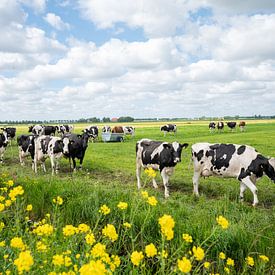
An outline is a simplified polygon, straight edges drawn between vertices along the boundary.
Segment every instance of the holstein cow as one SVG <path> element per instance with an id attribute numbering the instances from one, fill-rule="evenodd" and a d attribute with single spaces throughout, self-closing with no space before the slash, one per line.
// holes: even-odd
<path id="1" fill-rule="evenodd" d="M 113 127 L 111 132 L 114 133 L 119 133 L 124 134 L 124 131 L 122 126 L 117 126 Z"/>
<path id="2" fill-rule="evenodd" d="M 76 169 L 76 162 L 75 158 L 79 159 L 80 161 L 80 170 L 82 167 L 82 165 L 85 154 L 85 152 L 88 146 L 89 135 L 88 134 L 84 132 L 82 135 L 71 134 L 67 134 L 63 136 L 63 140 L 64 138 L 68 138 L 69 140 L 69 149 L 68 153 L 64 154 L 67 157 L 72 159 L 73 163 L 73 168 L 75 172 Z"/>
<path id="3" fill-rule="evenodd" d="M 163 126 L 159 129 L 164 132 L 164 136 L 166 136 L 166 133 L 169 132 L 174 132 L 175 135 L 177 131 L 177 126 L 174 124 L 168 124 Z"/>
<path id="4" fill-rule="evenodd" d="M 69 139 L 67 138 L 63 138 L 43 135 L 36 138 L 35 139 L 35 144 L 34 165 L 34 170 L 36 174 L 37 172 L 37 165 L 40 161 L 41 162 L 44 172 L 46 172 L 45 164 L 45 160 L 49 157 L 51 162 L 52 174 L 53 175 L 58 173 L 59 165 L 59 161 L 62 156 L 68 154 L 69 152 Z"/>
<path id="5" fill-rule="evenodd" d="M 235 122 L 227 122 L 227 126 L 231 129 L 232 132 L 236 127 L 237 123 Z"/>
<path id="6" fill-rule="evenodd" d="M 141 187 L 140 175 L 141 173 L 141 167 L 146 168 L 152 167 L 155 170 L 159 170 L 162 177 L 165 190 L 164 194 L 166 198 L 169 197 L 169 193 L 168 186 L 169 177 L 173 174 L 175 165 L 181 161 L 181 156 L 182 148 L 186 148 L 188 145 L 187 143 L 181 144 L 177 142 L 170 143 L 157 141 L 153 141 L 149 139 L 143 139 L 138 141 L 136 145 L 136 169 L 137 185 L 139 190 Z M 158 187 L 156 182 L 153 177 L 153 184 L 154 188 Z"/>
<path id="7" fill-rule="evenodd" d="M 8 140 L 10 141 L 14 139 L 16 135 L 16 128 L 12 127 L 4 127 L 6 128 L 2 128 L 0 129 L 4 131 L 2 132 L 6 132 Z"/>
<path id="8" fill-rule="evenodd" d="M 199 143 L 192 145 L 192 158 L 194 166 L 194 171 L 193 182 L 195 195 L 199 195 L 198 189 L 200 177 L 216 176 L 225 177 L 232 177 L 238 179 L 240 182 L 240 198 L 243 202 L 243 194 L 247 187 L 250 189 L 254 197 L 253 206 L 257 205 L 258 201 L 257 193 L 257 189 L 255 185 L 258 178 L 262 177 L 264 173 L 272 180 L 275 181 L 275 158 L 268 159 L 257 152 L 254 148 L 247 145 L 227 144 L 220 144 Z"/>
<path id="9" fill-rule="evenodd" d="M 29 130 L 27 131 L 33 133 L 34 135 L 38 135 L 39 136 L 43 134 L 44 126 L 42 125 L 31 125 L 33 126 L 29 126 Z"/>
<path id="10" fill-rule="evenodd" d="M 56 132 L 57 128 L 56 130 L 56 126 L 43 126 L 43 129 L 42 134 L 45 135 L 52 135 L 54 136 Z"/>
<path id="11" fill-rule="evenodd" d="M 0 163 L 4 162 L 3 161 L 3 158 L 5 150 L 8 144 L 8 140 L 7 133 L 5 132 L 1 133 L 0 134 Z"/>
<path id="12" fill-rule="evenodd" d="M 224 123 L 221 121 L 220 120 L 217 124 L 218 133 L 219 132 L 221 132 L 224 128 Z"/>
<path id="13" fill-rule="evenodd" d="M 216 126 L 215 122 L 210 122 L 209 124 L 209 128 L 210 132 L 213 132 L 215 130 Z"/>
<path id="14" fill-rule="evenodd" d="M 102 133 L 110 133 L 111 131 L 111 127 L 106 125 L 102 127 Z"/>
<path id="15" fill-rule="evenodd" d="M 88 135 L 92 140 L 93 141 L 98 138 L 98 135 L 99 131 L 97 126 L 90 126 L 86 127 L 83 131 L 83 133 L 89 134 Z"/>
<path id="16" fill-rule="evenodd" d="M 67 133 L 72 133 L 74 127 L 72 126 L 74 125 L 58 125 L 60 126 L 56 126 L 58 133 L 62 134 L 63 135 Z"/>
<path id="17" fill-rule="evenodd" d="M 240 121 L 239 123 L 240 131 L 243 132 L 245 130 L 246 122 L 244 121 Z"/>
<path id="18" fill-rule="evenodd" d="M 123 131 L 125 135 L 129 135 L 133 136 L 135 132 L 135 128 L 132 126 L 121 126 L 123 127 Z"/>
<path id="19" fill-rule="evenodd" d="M 31 156 L 32 160 L 32 164 L 34 164 L 34 154 L 35 146 L 34 142 L 35 136 L 33 135 L 22 135 L 17 138 L 17 142 L 19 151 L 19 159 L 20 163 L 22 166 L 25 165 L 25 160 L 24 162 L 25 157 L 30 156 Z M 33 169 L 35 168 L 33 167 L 32 167 Z"/>

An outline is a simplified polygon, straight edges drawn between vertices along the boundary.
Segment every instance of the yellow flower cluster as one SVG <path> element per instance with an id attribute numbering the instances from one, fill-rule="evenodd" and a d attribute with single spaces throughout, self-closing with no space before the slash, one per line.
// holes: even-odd
<path id="1" fill-rule="evenodd" d="M 63 204 L 63 200 L 62 197 L 58 196 L 55 198 L 53 198 L 53 203 L 58 205 L 62 205 Z"/>
<path id="2" fill-rule="evenodd" d="M 149 196 L 147 191 L 141 191 L 141 196 L 145 199 L 147 199 Z"/>
<path id="3" fill-rule="evenodd" d="M 220 216 L 216 218 L 217 223 L 223 228 L 221 229 L 227 229 L 229 227 L 229 223 L 227 219 L 220 215 Z"/>
<path id="4" fill-rule="evenodd" d="M 19 274 L 21 274 L 25 271 L 29 272 L 31 267 L 34 263 L 34 261 L 30 251 L 28 250 L 25 251 L 20 253 L 18 258 L 14 260 L 14 263 L 18 270 Z"/>
<path id="5" fill-rule="evenodd" d="M 39 236 L 48 236 L 52 234 L 54 230 L 53 226 L 49 224 L 45 223 L 47 224 L 43 224 L 36 227 L 33 231 L 33 233 L 37 234 Z"/>
<path id="6" fill-rule="evenodd" d="M 111 239 L 112 242 L 116 241 L 118 239 L 118 235 L 114 226 L 115 225 L 109 224 L 107 224 L 102 230 L 102 234 L 110 239 Z"/>
<path id="7" fill-rule="evenodd" d="M 147 257 L 155 257 L 153 256 L 157 255 L 157 250 L 154 244 L 150 243 L 152 244 L 147 245 L 145 248 L 145 252 Z"/>
<path id="8" fill-rule="evenodd" d="M 185 242 L 192 243 L 193 241 L 192 236 L 188 234 L 182 234 L 182 237 Z"/>
<path id="9" fill-rule="evenodd" d="M 147 176 L 151 178 L 155 178 L 156 176 L 156 172 L 153 168 L 149 167 L 151 168 L 144 169 L 146 170 L 144 171 Z"/>
<path id="10" fill-rule="evenodd" d="M 42 242 L 43 241 L 39 241 L 36 243 L 36 247 L 37 251 L 44 252 L 46 252 L 48 250 L 47 245 Z"/>
<path id="11" fill-rule="evenodd" d="M 57 254 L 53 256 L 52 261 L 53 265 L 58 266 L 63 266 L 68 267 L 72 265 L 72 261 L 70 257 L 66 255 L 62 255 L 65 253 L 61 254 Z"/>
<path id="12" fill-rule="evenodd" d="M 11 247 L 21 249 L 19 250 L 23 250 L 27 247 L 26 246 L 23 241 L 21 237 L 15 237 L 11 239 L 10 243 Z"/>
<path id="13" fill-rule="evenodd" d="M 265 255 L 260 255 L 259 257 L 262 261 L 267 262 L 269 261 L 269 258 Z"/>
<path id="14" fill-rule="evenodd" d="M 15 201 L 17 196 L 22 195 L 24 194 L 24 190 L 22 186 L 18 185 L 20 186 L 15 187 L 12 189 L 10 191 L 8 195 L 12 201 Z"/>
<path id="15" fill-rule="evenodd" d="M 133 265 L 138 266 L 143 259 L 144 257 L 143 252 L 134 251 L 131 255 L 131 260 L 133 264 Z"/>
<path id="16" fill-rule="evenodd" d="M 99 214 L 100 213 L 104 215 L 106 215 L 110 213 L 111 211 L 111 210 L 108 206 L 104 204 L 104 205 L 101 206 L 99 210 Z"/>
<path id="17" fill-rule="evenodd" d="M 148 197 L 147 201 L 149 205 L 154 206 L 156 206 L 158 202 L 154 196 L 149 196 L 151 197 Z"/>
<path id="18" fill-rule="evenodd" d="M 173 229 L 175 225 L 175 222 L 173 218 L 169 215 L 164 214 L 161 218 L 160 217 L 158 221 L 161 227 L 161 231 L 164 236 L 165 236 L 167 240 L 169 240 L 173 239 L 174 235 L 174 233 Z"/>
<path id="19" fill-rule="evenodd" d="M 91 231 L 90 226 L 89 226 L 86 224 L 82 223 L 78 225 L 78 232 L 81 233 L 86 233 Z"/>
<path id="20" fill-rule="evenodd" d="M 26 210 L 27 211 L 32 211 L 33 207 L 32 204 L 28 204 L 30 205 L 27 205 Z"/>
<path id="21" fill-rule="evenodd" d="M 128 208 L 128 203 L 124 202 L 119 202 L 117 206 L 119 209 L 124 210 Z"/>
<path id="22" fill-rule="evenodd" d="M 183 259 L 178 259 L 178 268 L 181 272 L 185 273 L 189 273 L 190 272 L 192 268 L 191 261 L 185 257 L 181 258 Z"/>
<path id="23" fill-rule="evenodd" d="M 95 243 L 95 238 L 93 233 L 90 233 L 86 235 L 85 238 L 87 244 L 92 245 L 93 245 L 94 241 Z"/>
<path id="24" fill-rule="evenodd" d="M 203 260 L 205 255 L 204 250 L 200 247 L 193 246 L 192 251 L 196 260 L 199 261 Z"/>
<path id="25" fill-rule="evenodd" d="M 78 228 L 73 226 L 74 225 L 65 225 L 67 226 L 63 227 L 62 232 L 63 230 L 63 235 L 67 237 L 70 236 L 71 236 L 78 233 Z"/>
<path id="26" fill-rule="evenodd" d="M 253 257 L 248 256 L 247 258 L 246 256 L 246 260 L 245 258 L 247 265 L 248 265 L 252 267 L 253 265 L 254 267 L 254 261 Z"/>
<path id="27" fill-rule="evenodd" d="M 124 221 L 123 226 L 127 228 L 131 228 L 132 225 L 130 223 L 126 222 L 125 223 Z"/>

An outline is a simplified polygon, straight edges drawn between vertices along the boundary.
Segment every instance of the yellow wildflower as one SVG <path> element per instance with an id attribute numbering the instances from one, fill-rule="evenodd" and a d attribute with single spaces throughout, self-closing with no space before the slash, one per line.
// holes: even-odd
<path id="1" fill-rule="evenodd" d="M 268 257 L 264 255 L 260 255 L 259 257 L 262 261 L 267 262 L 269 261 L 269 258 Z"/>
<path id="2" fill-rule="evenodd" d="M 4 222 L 0 222 L 0 233 L 5 226 Z M 0 210 L 0 212 L 1 212 L 1 211 Z"/>
<path id="3" fill-rule="evenodd" d="M 126 222 L 125 223 L 124 221 L 123 226 L 127 228 L 131 228 L 132 225 L 130 223 Z"/>
<path id="4" fill-rule="evenodd" d="M 53 203 L 57 204 L 58 205 L 62 205 L 63 204 L 63 200 L 62 197 L 58 196 L 57 197 L 53 199 Z"/>
<path id="5" fill-rule="evenodd" d="M 76 254 L 75 258 L 78 259 L 82 256 L 80 254 Z"/>
<path id="6" fill-rule="evenodd" d="M 150 168 L 144 170 L 146 171 L 144 171 L 147 176 L 151 178 L 155 178 L 156 176 L 156 171 L 150 167 Z"/>
<path id="7" fill-rule="evenodd" d="M 229 223 L 227 219 L 220 215 L 220 216 L 216 218 L 217 223 L 223 228 L 221 229 L 227 229 L 229 227 Z"/>
<path id="8" fill-rule="evenodd" d="M 117 206 L 119 209 L 123 210 L 127 209 L 128 205 L 128 203 L 124 202 L 119 202 Z"/>
<path id="9" fill-rule="evenodd" d="M 11 239 L 10 243 L 11 247 L 16 248 L 20 248 L 18 249 L 24 250 L 26 247 L 22 239 L 23 238 L 17 237 L 13 237 L 15 238 Z"/>
<path id="10" fill-rule="evenodd" d="M 0 212 L 1 212 L 5 209 L 5 205 L 2 203 L 0 203 Z"/>
<path id="11" fill-rule="evenodd" d="M 14 184 L 13 180 L 10 180 L 6 182 L 6 185 L 10 187 L 12 187 Z"/>
<path id="12" fill-rule="evenodd" d="M 230 273 L 230 269 L 228 267 L 224 267 L 224 269 L 225 273 L 229 274 Z"/>
<path id="13" fill-rule="evenodd" d="M 104 204 L 104 205 L 101 206 L 99 212 L 100 213 L 104 215 L 105 215 L 109 214 L 111 210 L 108 206 Z"/>
<path id="14" fill-rule="evenodd" d="M 42 224 L 44 225 L 40 225 L 36 227 L 33 231 L 33 233 L 38 234 L 36 235 L 41 236 L 45 235 L 48 236 L 52 234 L 53 232 L 53 226 L 49 224 Z"/>
<path id="15" fill-rule="evenodd" d="M 154 196 L 152 196 L 148 197 L 148 201 L 147 199 L 148 204 L 150 204 L 152 206 L 156 206 L 158 202 Z"/>
<path id="16" fill-rule="evenodd" d="M 93 233 L 89 233 L 91 234 L 87 234 L 85 237 L 86 243 L 90 245 L 91 245 L 95 242 L 95 238 Z"/>
<path id="17" fill-rule="evenodd" d="M 72 265 L 72 261 L 70 257 L 66 255 L 65 257 L 64 255 L 64 266 L 67 267 L 68 267 Z"/>
<path id="18" fill-rule="evenodd" d="M 102 257 L 106 255 L 106 246 L 104 244 L 98 243 L 92 248 L 91 253 L 91 255 L 95 257 Z"/>
<path id="19" fill-rule="evenodd" d="M 144 256 L 142 252 L 134 251 L 131 255 L 131 260 L 133 264 L 133 265 L 138 266 L 142 260 L 143 260 Z"/>
<path id="20" fill-rule="evenodd" d="M 63 227 L 63 235 L 66 236 L 71 236 L 77 233 L 78 232 L 77 228 L 72 225 L 65 225 L 67 226 Z"/>
<path id="21" fill-rule="evenodd" d="M 197 261 L 200 261 L 204 259 L 205 253 L 204 255 L 204 250 L 200 247 L 193 246 L 192 250 L 195 258 Z"/>
<path id="22" fill-rule="evenodd" d="M 234 266 L 234 260 L 230 258 L 227 258 L 226 264 L 229 266 Z"/>
<path id="23" fill-rule="evenodd" d="M 227 258 L 226 257 L 225 253 L 221 252 L 219 254 L 219 258 L 223 260 Z"/>
<path id="24" fill-rule="evenodd" d="M 204 268 L 208 269 L 210 266 L 211 265 L 210 262 L 206 261 L 205 263 L 204 261 Z"/>
<path id="25" fill-rule="evenodd" d="M 93 274 L 96 275 L 100 275 L 107 274 L 107 270 L 104 264 L 101 260 L 99 260 L 95 261 L 93 260 L 88 263 L 89 264 L 84 264 L 79 270 L 79 274 L 82 275 L 89 275 Z"/>
<path id="26" fill-rule="evenodd" d="M 168 252 L 165 250 L 163 250 L 160 252 L 159 253 L 161 256 L 162 257 L 166 259 L 167 257 L 168 259 Z"/>
<path id="27" fill-rule="evenodd" d="M 141 194 L 144 199 L 147 199 L 149 196 L 147 191 L 142 191 Z"/>
<path id="28" fill-rule="evenodd" d="M 152 243 L 148 245 L 145 247 L 145 252 L 147 257 L 155 257 L 153 256 L 157 255 L 157 250 L 154 244 Z"/>
<path id="29" fill-rule="evenodd" d="M 83 223 L 81 224 L 79 224 L 78 227 L 78 231 L 81 232 L 85 233 L 90 231 L 90 227 L 87 225 Z"/>
<path id="30" fill-rule="evenodd" d="M 192 236 L 188 234 L 182 234 L 182 236 L 183 240 L 189 243 L 192 243 L 193 241 Z"/>
<path id="31" fill-rule="evenodd" d="M 4 196 L 0 196 L 0 202 L 4 201 L 5 199 L 5 197 Z"/>
<path id="32" fill-rule="evenodd" d="M 14 264 L 15 264 L 18 270 L 19 274 L 21 274 L 25 271 L 29 272 L 31 267 L 34 263 L 34 261 L 30 251 L 28 249 L 27 251 L 21 252 L 20 253 L 18 258 L 14 260 Z"/>
<path id="33" fill-rule="evenodd" d="M 5 203 L 5 207 L 7 207 L 11 206 L 12 202 L 11 200 L 6 200 Z"/>
<path id="34" fill-rule="evenodd" d="M 43 241 L 38 241 L 36 244 L 36 249 L 41 252 L 46 252 L 47 250 L 47 245 L 42 242 Z"/>
<path id="35" fill-rule="evenodd" d="M 4 259 L 8 259 L 9 257 L 8 253 L 7 255 L 6 253 L 3 257 Z"/>
<path id="36" fill-rule="evenodd" d="M 27 205 L 26 210 L 27 211 L 32 211 L 33 207 L 32 204 L 28 204 L 30 205 Z"/>
<path id="37" fill-rule="evenodd" d="M 250 266 L 254 266 L 254 261 L 253 257 L 247 256 L 249 257 L 245 257 L 247 258 L 245 259 L 247 264 Z"/>
<path id="38" fill-rule="evenodd" d="M 109 224 L 107 224 L 102 230 L 102 234 L 107 237 L 111 239 L 112 242 L 116 241 L 118 239 L 118 235 L 114 226 L 115 225 Z"/>
<path id="39" fill-rule="evenodd" d="M 169 215 L 164 214 L 161 218 L 160 217 L 158 221 L 161 227 L 161 231 L 164 236 L 165 236 L 167 240 L 169 240 L 173 239 L 174 235 L 173 229 L 175 224 L 174 219 Z"/>
<path id="40" fill-rule="evenodd" d="M 191 261 L 185 257 L 181 258 L 183 259 L 178 259 L 178 267 L 180 271 L 184 273 L 188 273 L 190 272 L 192 268 Z"/>
<path id="41" fill-rule="evenodd" d="M 52 259 L 52 263 L 56 266 L 60 266 L 64 265 L 64 256 L 59 254 L 55 254 L 57 255 L 54 255 Z"/>
<path id="42" fill-rule="evenodd" d="M 0 247 L 4 247 L 5 245 L 5 241 L 1 241 L 0 243 Z"/>

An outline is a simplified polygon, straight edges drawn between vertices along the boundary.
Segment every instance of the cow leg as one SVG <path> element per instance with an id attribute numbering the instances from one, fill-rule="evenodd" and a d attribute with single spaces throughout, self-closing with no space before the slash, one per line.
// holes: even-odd
<path id="1" fill-rule="evenodd" d="M 168 198 L 169 196 L 168 184 L 169 180 L 169 175 L 167 173 L 165 167 L 161 172 L 162 180 L 163 178 L 163 183 L 165 190 L 164 194 L 165 198 Z"/>
<path id="2" fill-rule="evenodd" d="M 247 187 L 242 181 L 240 184 L 240 201 L 243 202 L 244 198 L 244 191 L 245 191 Z"/>
<path id="3" fill-rule="evenodd" d="M 199 186 L 200 173 L 198 171 L 194 171 L 193 180 L 193 189 L 194 187 L 193 191 L 196 196 L 199 196 L 198 188 Z"/>
<path id="4" fill-rule="evenodd" d="M 136 164 L 136 169 L 137 185 L 138 189 L 142 188 L 141 187 L 141 182 L 140 178 L 141 172 L 141 164 L 139 159 L 137 157 Z"/>
<path id="5" fill-rule="evenodd" d="M 245 177 L 247 178 L 242 179 L 242 181 L 250 190 L 253 194 L 253 206 L 256 206 L 258 204 L 257 189 L 255 185 L 251 180 L 249 177 Z"/>
<path id="6" fill-rule="evenodd" d="M 41 166 L 44 172 L 46 173 L 46 170 L 45 161 L 44 159 L 41 163 Z"/>
<path id="7" fill-rule="evenodd" d="M 52 156 L 50 156 L 51 165 L 52 171 L 52 175 L 54 175 L 55 169 L 55 162 L 53 154 Z"/>
<path id="8" fill-rule="evenodd" d="M 73 170 L 75 173 L 76 169 L 76 162 L 75 158 L 72 158 L 73 164 Z"/>
<path id="9" fill-rule="evenodd" d="M 22 153 L 23 153 L 21 149 L 19 149 L 19 159 L 21 166 L 25 166 L 23 165 L 25 164 L 23 160 Z"/>
<path id="10" fill-rule="evenodd" d="M 154 177 L 152 180 L 153 186 L 155 189 L 158 188 L 157 182 L 156 181 Z"/>

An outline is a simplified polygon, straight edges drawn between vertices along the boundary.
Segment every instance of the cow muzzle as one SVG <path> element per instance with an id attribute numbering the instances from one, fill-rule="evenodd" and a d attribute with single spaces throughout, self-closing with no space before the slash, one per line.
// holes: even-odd
<path id="1" fill-rule="evenodd" d="M 180 158 L 178 158 L 178 157 L 174 159 L 174 163 L 177 163 L 181 161 Z"/>

